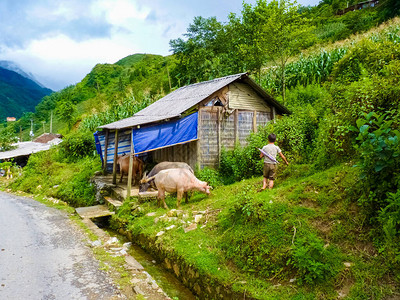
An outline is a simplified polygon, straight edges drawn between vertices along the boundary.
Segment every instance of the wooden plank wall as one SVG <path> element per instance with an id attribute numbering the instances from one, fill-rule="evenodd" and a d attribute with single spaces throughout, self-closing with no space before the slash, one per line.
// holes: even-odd
<path id="1" fill-rule="evenodd" d="M 199 127 L 201 139 L 200 140 L 200 155 L 201 159 L 200 166 L 202 169 L 204 166 L 215 167 L 218 163 L 218 125 L 217 121 L 218 119 L 219 111 L 223 107 L 203 107 L 201 111 L 199 123 L 200 123 Z"/>
<path id="2" fill-rule="evenodd" d="M 238 118 L 238 138 L 239 142 L 242 147 L 248 144 L 246 139 L 253 130 L 253 118 L 254 112 L 252 111 L 239 111 Z"/>
<path id="3" fill-rule="evenodd" d="M 153 156 L 153 159 L 155 162 L 170 161 L 186 162 L 194 169 L 197 162 L 197 141 L 187 143 L 178 145 L 164 148 L 156 150 L 151 152 Z"/>
<path id="4" fill-rule="evenodd" d="M 247 145 L 247 138 L 252 131 L 256 130 L 255 126 L 266 125 L 271 119 L 271 112 L 257 112 L 245 110 L 239 110 L 228 115 L 222 112 L 222 107 L 203 107 L 201 110 L 201 117 L 199 122 L 200 138 L 199 142 L 200 144 L 199 148 L 201 152 L 199 164 L 201 168 L 206 167 L 218 167 L 220 151 L 223 146 L 226 150 L 231 150 L 234 148 L 236 140 L 243 146 Z M 220 138 L 218 138 L 218 127 L 220 128 Z M 218 126 L 218 116 L 220 116 L 220 125 Z M 256 118 L 254 120 L 254 113 Z M 220 146 L 218 143 L 220 140 Z"/>

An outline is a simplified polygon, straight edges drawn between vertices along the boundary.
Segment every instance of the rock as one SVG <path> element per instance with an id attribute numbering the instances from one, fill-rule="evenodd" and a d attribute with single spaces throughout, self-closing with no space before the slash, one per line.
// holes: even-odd
<path id="1" fill-rule="evenodd" d="M 132 243 L 130 242 L 125 243 L 123 245 L 123 249 L 128 250 L 129 250 L 129 249 L 132 245 Z"/>
<path id="2" fill-rule="evenodd" d="M 184 228 L 184 232 L 186 233 L 190 231 L 192 231 L 196 229 L 197 229 L 197 224 L 195 223 L 193 223 L 188 226 L 189 227 Z"/>
<path id="3" fill-rule="evenodd" d="M 176 216 L 176 211 L 178 210 L 174 209 L 170 209 L 172 210 L 168 211 L 167 216 L 170 217 Z"/>
<path id="4" fill-rule="evenodd" d="M 156 234 L 157 237 L 162 235 L 166 232 L 163 231 L 161 231 Z"/>
<path id="5" fill-rule="evenodd" d="M 203 215 L 199 214 L 194 216 L 195 223 L 199 223 L 200 221 L 203 217 Z"/>
<path id="6" fill-rule="evenodd" d="M 291 283 L 292 283 L 296 281 L 298 279 L 295 278 L 293 278 L 288 281 Z"/>
<path id="7" fill-rule="evenodd" d="M 117 244 L 119 241 L 117 237 L 113 237 L 109 239 L 105 244 L 105 246 L 108 246 L 113 244 Z"/>
<path id="8" fill-rule="evenodd" d="M 141 280 L 137 278 L 133 278 L 133 280 L 132 278 L 130 282 L 133 284 L 136 284 L 140 282 Z"/>
<path id="9" fill-rule="evenodd" d="M 346 268 L 350 268 L 353 264 L 354 263 L 348 262 L 344 262 L 344 264 Z"/>
<path id="10" fill-rule="evenodd" d="M 155 212 L 151 212 L 151 213 L 146 214 L 146 216 L 150 216 L 151 217 L 156 215 L 156 213 Z"/>
<path id="11" fill-rule="evenodd" d="M 102 242 L 100 240 L 96 240 L 96 241 L 91 242 L 91 246 L 94 247 L 98 247 L 102 245 Z"/>
<path id="12" fill-rule="evenodd" d="M 169 230 L 175 228 L 176 226 L 177 225 L 172 225 L 166 228 L 165 229 L 165 230 Z"/>
<path id="13" fill-rule="evenodd" d="M 172 209 L 169 212 L 168 210 L 167 216 L 170 217 L 178 217 L 182 215 L 183 213 L 183 211 L 182 210 Z"/>

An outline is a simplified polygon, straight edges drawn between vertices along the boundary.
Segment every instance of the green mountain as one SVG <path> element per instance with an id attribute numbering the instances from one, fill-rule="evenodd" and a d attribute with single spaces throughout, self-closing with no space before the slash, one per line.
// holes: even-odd
<path id="1" fill-rule="evenodd" d="M 40 102 L 43 97 L 52 93 L 52 90 L 42 87 L 31 79 L 23 76 L 16 72 L 0 67 L 0 120 L 2 121 L 6 119 L 6 117 L 13 117 L 20 118 L 24 112 L 32 112 L 35 110 L 35 106 Z"/>

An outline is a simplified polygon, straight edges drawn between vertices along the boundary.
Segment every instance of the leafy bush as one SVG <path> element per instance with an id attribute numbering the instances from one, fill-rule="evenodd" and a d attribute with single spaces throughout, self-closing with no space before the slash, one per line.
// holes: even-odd
<path id="1" fill-rule="evenodd" d="M 17 147 L 12 145 L 12 144 L 17 142 L 19 140 L 18 139 L 15 133 L 14 126 L 11 126 L 9 125 L 5 128 L 0 130 L 0 152 L 3 151 L 8 151 L 16 148 Z"/>
<path id="2" fill-rule="evenodd" d="M 257 137 L 253 136 L 254 137 L 250 137 L 250 141 L 249 145 L 245 147 L 241 147 L 237 144 L 234 149 L 229 151 L 223 148 L 221 152 L 220 166 L 219 170 L 223 180 L 226 185 L 235 181 L 239 181 L 243 179 L 248 178 L 257 174 L 262 174 L 262 161 L 259 156 L 259 152 L 256 147 L 260 148 L 264 145 L 259 142 L 259 139 Z"/>
<path id="3" fill-rule="evenodd" d="M 336 276 L 340 270 L 341 266 L 341 256 L 337 248 L 333 246 L 325 246 L 322 240 L 312 234 L 310 234 L 297 240 L 293 252 L 292 260 L 290 262 L 298 269 L 298 273 L 300 277 L 300 282 L 304 281 L 309 284 L 325 282 Z"/>
<path id="4" fill-rule="evenodd" d="M 82 132 L 81 131 L 71 134 L 63 139 L 63 141 L 60 146 L 61 155 L 65 157 L 69 161 L 74 161 L 81 158 L 88 156 L 93 156 L 96 149 L 93 134 L 90 132 Z"/>
<path id="5" fill-rule="evenodd" d="M 206 167 L 201 170 L 196 170 L 196 176 L 199 180 L 206 181 L 210 186 L 214 188 L 223 184 L 222 180 L 218 171 L 214 169 Z"/>
<path id="6" fill-rule="evenodd" d="M 100 165 L 99 160 L 94 160 L 90 158 L 86 158 L 78 162 L 75 166 L 74 166 L 76 170 L 68 181 L 63 180 L 60 184 L 56 192 L 56 196 L 67 202 L 71 205 L 75 207 L 80 206 L 89 206 L 94 204 L 96 199 L 96 190 L 94 185 L 90 181 L 91 178 L 96 171 L 100 170 L 101 166 Z"/>
<path id="7" fill-rule="evenodd" d="M 90 183 L 90 179 L 96 171 L 101 170 L 101 164 L 99 158 L 87 157 L 83 159 L 75 160 L 74 162 L 66 161 L 57 148 L 53 148 L 48 151 L 39 152 L 31 155 L 26 166 L 24 167 L 22 175 L 11 184 L 11 188 L 15 190 L 22 190 L 29 193 L 45 195 L 51 197 L 58 197 L 74 206 L 83 206 L 92 205 L 95 201 L 95 187 Z"/>

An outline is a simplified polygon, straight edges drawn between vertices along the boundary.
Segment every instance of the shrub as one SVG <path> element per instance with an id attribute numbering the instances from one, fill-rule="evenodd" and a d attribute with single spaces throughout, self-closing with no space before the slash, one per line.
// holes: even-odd
<path id="1" fill-rule="evenodd" d="M 82 132 L 80 131 L 75 133 L 71 134 L 63 139 L 63 141 L 60 146 L 61 155 L 65 157 L 69 161 L 75 161 L 78 159 L 88 156 L 93 156 L 96 150 L 95 145 L 93 134 L 89 132 Z"/>
<path id="2" fill-rule="evenodd" d="M 254 187 L 250 186 L 246 186 L 235 196 L 235 203 L 229 209 L 224 211 L 219 217 L 219 225 L 224 232 L 221 236 L 220 244 L 228 259 L 232 259 L 239 268 L 245 271 L 253 273 L 262 278 L 267 278 L 273 276 L 284 276 L 287 260 L 288 260 L 291 236 L 290 227 L 289 223 L 285 221 L 288 208 L 288 204 L 274 203 L 270 203 L 262 199 L 255 197 Z"/>
<path id="3" fill-rule="evenodd" d="M 206 167 L 201 170 L 197 170 L 196 172 L 196 176 L 199 180 L 206 181 L 210 186 L 214 188 L 223 184 L 223 183 L 218 171 L 214 169 Z"/>
<path id="4" fill-rule="evenodd" d="M 61 182 L 59 187 L 58 187 L 56 195 L 63 200 L 76 207 L 79 206 L 89 206 L 94 204 L 96 200 L 96 192 L 95 187 L 90 181 L 91 178 L 95 172 L 95 171 L 100 170 L 101 166 L 98 159 L 94 160 L 90 158 L 85 159 L 81 160 L 74 166 L 75 171 L 69 180 Z"/>
<path id="5" fill-rule="evenodd" d="M 300 277 L 300 285 L 302 281 L 304 281 L 309 284 L 319 283 L 324 282 L 333 278 L 339 273 L 341 266 L 341 256 L 337 248 L 329 245 L 325 246 L 322 240 L 313 234 L 308 235 L 298 239 L 295 244 L 292 259 L 288 262 L 295 266 L 298 270 L 298 273 Z"/>

